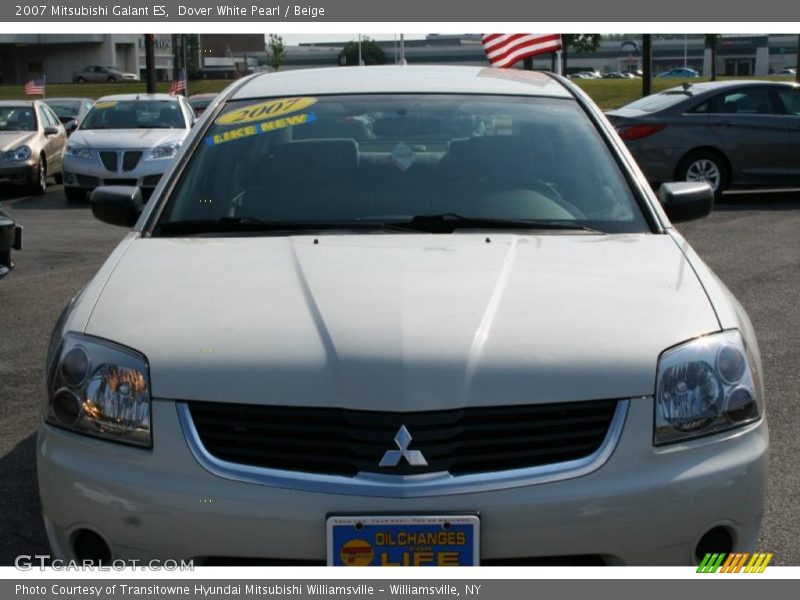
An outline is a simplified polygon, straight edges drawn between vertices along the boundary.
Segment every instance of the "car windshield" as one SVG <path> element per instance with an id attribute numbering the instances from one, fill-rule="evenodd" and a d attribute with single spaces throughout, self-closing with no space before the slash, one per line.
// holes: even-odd
<path id="1" fill-rule="evenodd" d="M 572 99 L 480 95 L 376 94 L 230 101 L 214 122 L 210 123 L 154 228 L 154 235 L 182 232 L 207 233 L 321 226 L 370 228 L 391 225 L 448 232 L 459 226 L 504 227 L 640 232 L 649 230 L 631 190 L 610 150 L 583 109 Z"/>
<path id="2" fill-rule="evenodd" d="M 35 131 L 37 126 L 33 108 L 29 106 L 5 106 L 0 108 L 0 131 Z"/>
<path id="3" fill-rule="evenodd" d="M 205 110 L 211 103 L 214 98 L 212 96 L 207 98 L 190 98 L 189 103 L 193 109 L 198 110 Z"/>
<path id="4" fill-rule="evenodd" d="M 668 91 L 644 97 L 622 107 L 624 109 L 634 109 L 646 112 L 655 112 L 669 108 L 692 97 L 688 92 L 681 90 L 679 91 Z"/>
<path id="5" fill-rule="evenodd" d="M 68 117 L 76 117 L 80 111 L 81 103 L 80 101 L 57 101 L 49 100 L 47 103 L 59 118 Z"/>
<path id="6" fill-rule="evenodd" d="M 131 129 L 170 128 L 186 128 L 186 123 L 179 103 L 174 100 L 142 100 L 98 101 L 84 119 L 81 129 Z"/>

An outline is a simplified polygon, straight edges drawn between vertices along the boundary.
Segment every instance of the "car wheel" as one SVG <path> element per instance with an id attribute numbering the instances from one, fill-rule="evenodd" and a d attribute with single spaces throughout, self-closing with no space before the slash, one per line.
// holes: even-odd
<path id="1" fill-rule="evenodd" d="M 80 203 L 84 201 L 86 197 L 86 191 L 80 188 L 66 187 L 65 186 L 64 191 L 68 203 Z"/>
<path id="2" fill-rule="evenodd" d="M 690 154 L 684 158 L 678 169 L 677 179 L 683 181 L 705 181 L 711 186 L 717 200 L 721 197 L 722 193 L 727 187 L 729 179 L 727 165 L 721 156 L 712 152 L 702 151 Z"/>
<path id="3" fill-rule="evenodd" d="M 112 76 L 110 76 L 107 78 L 107 82 L 112 83 L 116 82 L 116 78 Z"/>
<path id="4" fill-rule="evenodd" d="M 86 79 L 82 76 L 80 76 L 76 78 L 77 83 L 85 83 L 86 81 Z"/>
<path id="5" fill-rule="evenodd" d="M 32 189 L 32 193 L 35 195 L 42 195 L 46 193 L 47 187 L 47 181 L 46 163 L 44 157 L 41 156 L 37 168 L 36 179 L 33 184 Z"/>

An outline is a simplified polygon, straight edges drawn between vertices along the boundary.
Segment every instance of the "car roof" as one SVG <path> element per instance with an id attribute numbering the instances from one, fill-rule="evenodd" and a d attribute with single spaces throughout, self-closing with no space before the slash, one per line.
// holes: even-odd
<path id="1" fill-rule="evenodd" d="M 445 93 L 519 95 L 571 98 L 571 93 L 560 81 L 542 72 L 482 67 L 446 66 L 389 66 L 335 67 L 266 73 L 253 76 L 232 93 L 232 99 L 241 99 L 299 95 L 354 94 L 377 93 Z"/>
<path id="2" fill-rule="evenodd" d="M 0 107 L 19 106 L 34 106 L 35 102 L 37 102 L 40 100 L 2 100 L 0 103 Z"/>
<path id="3" fill-rule="evenodd" d="M 86 101 L 95 102 L 92 99 L 83 97 L 50 97 L 43 100 L 46 103 L 53 101 L 70 101 L 79 102 Z"/>
<path id="4" fill-rule="evenodd" d="M 688 91 L 695 95 L 701 93 L 722 90 L 747 85 L 785 86 L 794 87 L 798 84 L 791 82 L 787 82 L 763 80 L 726 80 L 724 81 L 691 83 Z M 663 91 L 667 92 L 679 92 L 684 91 L 683 86 L 677 86 Z"/>
<path id="5" fill-rule="evenodd" d="M 172 95 L 165 93 L 156 93 L 152 94 L 142 93 L 129 93 L 127 94 L 119 94 L 104 96 L 96 100 L 95 102 L 121 101 L 142 100 L 174 101 L 177 101 L 178 96 Z"/>

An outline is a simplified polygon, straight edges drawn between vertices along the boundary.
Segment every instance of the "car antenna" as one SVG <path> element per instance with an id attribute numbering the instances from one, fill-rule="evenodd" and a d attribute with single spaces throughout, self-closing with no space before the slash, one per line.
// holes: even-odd
<path id="1" fill-rule="evenodd" d="M 684 91 L 687 92 L 692 86 L 692 84 L 688 82 L 683 82 L 682 85 Z"/>

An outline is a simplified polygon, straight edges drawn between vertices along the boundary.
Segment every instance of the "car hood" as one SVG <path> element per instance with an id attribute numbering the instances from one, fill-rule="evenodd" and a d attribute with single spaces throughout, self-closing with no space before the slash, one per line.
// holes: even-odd
<path id="1" fill-rule="evenodd" d="M 82 130 L 78 129 L 70 138 L 71 143 L 99 149 L 107 148 L 112 149 L 135 149 L 154 148 L 164 144 L 182 140 L 188 135 L 189 129 L 94 129 Z"/>
<path id="2" fill-rule="evenodd" d="M 444 409 L 468 405 L 503 405 L 652 395 L 659 353 L 678 342 L 720 329 L 713 308 L 685 256 L 668 235 L 555 235 L 521 236 L 508 234 L 366 235 L 335 236 L 236 238 L 144 238 L 133 241 L 109 278 L 86 325 L 85 333 L 120 342 L 145 354 L 149 362 L 153 397 L 282 405 L 334 406 L 389 411 Z"/>
<path id="3" fill-rule="evenodd" d="M 15 149 L 24 144 L 28 144 L 29 145 L 35 142 L 37 132 L 33 131 L 17 131 L 7 132 L 0 132 L 0 152 L 3 152 Z"/>

